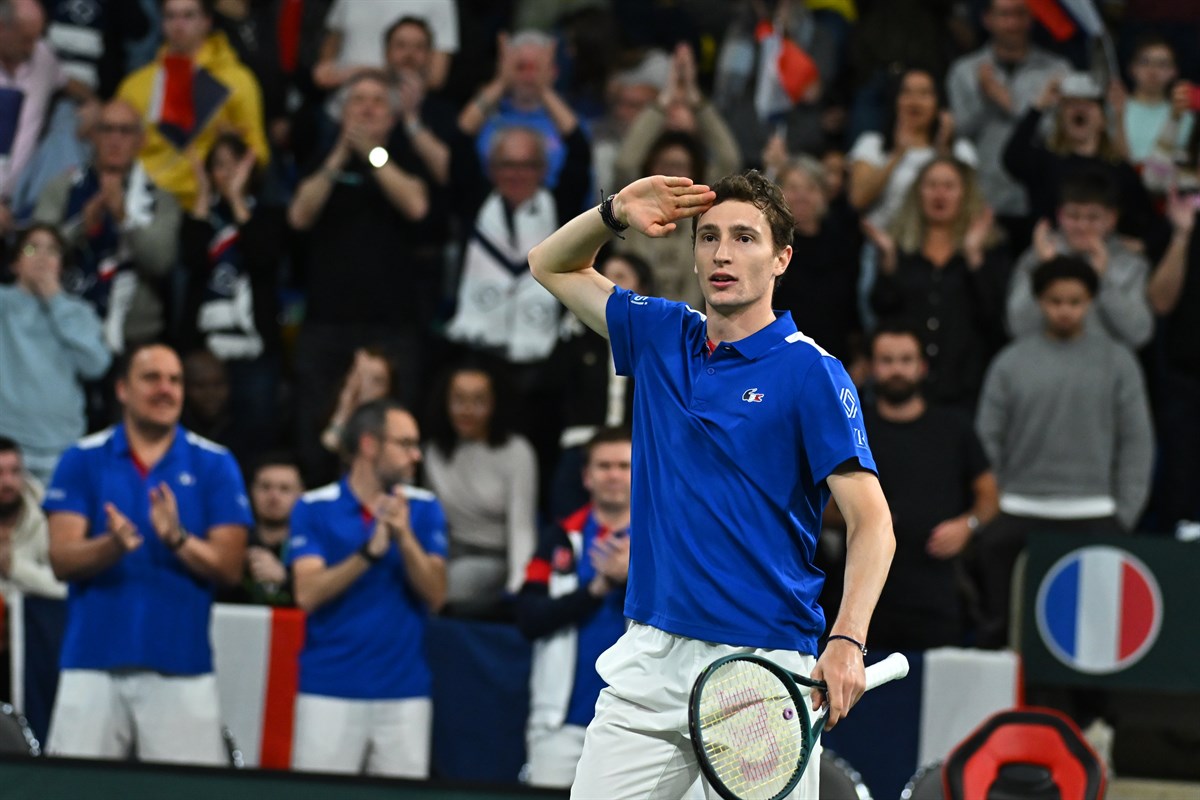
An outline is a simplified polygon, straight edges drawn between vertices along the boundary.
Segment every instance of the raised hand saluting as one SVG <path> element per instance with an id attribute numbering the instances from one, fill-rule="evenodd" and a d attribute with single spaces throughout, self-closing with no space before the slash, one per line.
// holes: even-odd
<path id="1" fill-rule="evenodd" d="M 613 203 L 613 211 L 618 221 L 648 236 L 657 238 L 666 236 L 676 229 L 678 221 L 699 215 L 710 209 L 716 196 L 706 185 L 696 184 L 689 178 L 681 177 L 654 176 L 643 178 L 628 185 L 615 196 Z"/>

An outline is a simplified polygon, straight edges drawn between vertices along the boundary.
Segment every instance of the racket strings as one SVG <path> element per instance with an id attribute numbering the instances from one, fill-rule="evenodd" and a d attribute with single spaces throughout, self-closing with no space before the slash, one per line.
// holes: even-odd
<path id="1" fill-rule="evenodd" d="M 752 662 L 732 661 L 718 667 L 705 683 L 699 705 L 699 728 L 707 760 L 718 779 L 738 796 L 747 800 L 770 800 L 786 787 L 804 759 L 807 745 L 804 727 L 806 710 L 798 706 L 788 689 L 774 673 Z"/>

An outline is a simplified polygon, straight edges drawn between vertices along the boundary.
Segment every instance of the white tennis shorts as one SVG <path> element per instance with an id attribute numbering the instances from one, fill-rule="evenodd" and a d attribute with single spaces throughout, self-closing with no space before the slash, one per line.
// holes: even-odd
<path id="1" fill-rule="evenodd" d="M 701 671 L 718 658 L 735 653 L 755 652 L 791 671 L 807 676 L 815 666 L 815 658 L 790 651 L 745 648 L 716 644 L 670 634 L 650 626 L 634 622 L 624 635 L 596 661 L 597 671 L 609 686 L 600 693 L 593 721 L 588 728 L 571 795 L 576 800 L 677 800 L 702 796 L 715 800 L 719 796 L 702 780 L 688 732 L 688 709 L 691 687 Z M 818 800 L 820 745 L 818 741 L 798 788 L 789 796 L 794 800 Z"/>
<path id="2" fill-rule="evenodd" d="M 432 702 L 428 697 L 397 700 L 355 700 L 301 693 L 296 698 L 292 763 L 294 770 L 385 776 L 423 779 L 429 776 L 432 715 Z"/>
<path id="3" fill-rule="evenodd" d="M 47 754 L 67 757 L 125 759 L 132 755 L 143 761 L 229 766 L 229 756 L 221 735 L 217 689 L 214 675 L 186 676 L 169 676 L 147 671 L 126 672 L 68 669 L 61 672 L 48 737 Z"/>

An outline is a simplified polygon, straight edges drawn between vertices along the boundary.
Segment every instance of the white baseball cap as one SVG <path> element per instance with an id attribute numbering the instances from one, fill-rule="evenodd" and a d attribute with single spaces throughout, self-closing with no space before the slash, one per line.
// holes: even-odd
<path id="1" fill-rule="evenodd" d="M 1070 73 L 1063 78 L 1060 85 L 1061 96 L 1065 98 L 1075 98 L 1095 100 L 1103 100 L 1104 94 L 1101 85 L 1091 73 L 1078 71 Z"/>

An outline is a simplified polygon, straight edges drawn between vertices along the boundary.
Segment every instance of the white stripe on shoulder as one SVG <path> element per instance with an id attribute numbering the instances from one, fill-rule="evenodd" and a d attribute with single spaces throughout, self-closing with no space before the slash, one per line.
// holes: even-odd
<path id="1" fill-rule="evenodd" d="M 191 445 L 216 454 L 228 454 L 229 450 L 225 447 L 200 435 L 190 431 L 186 431 L 185 439 Z"/>
<path id="2" fill-rule="evenodd" d="M 408 499 L 414 499 L 426 501 L 433 501 L 437 499 L 435 494 L 431 491 L 427 489 L 410 485 L 404 485 L 403 488 L 405 494 Z"/>
<path id="3" fill-rule="evenodd" d="M 114 428 L 110 427 L 84 437 L 75 444 L 80 449 L 94 449 L 103 445 L 110 440 L 114 432 Z"/>
<path id="4" fill-rule="evenodd" d="M 785 341 L 789 343 L 802 342 L 810 345 L 818 351 L 822 356 L 829 357 L 833 357 L 811 338 L 799 331 L 798 331 L 786 337 Z"/>
<path id="5" fill-rule="evenodd" d="M 704 313 L 693 308 L 689 304 L 684 304 L 685 310 L 699 316 L 702 320 L 706 320 L 706 316 Z"/>
<path id="6" fill-rule="evenodd" d="M 334 482 L 307 492 L 301 496 L 305 502 L 326 502 L 336 500 L 340 498 L 340 483 Z"/>

